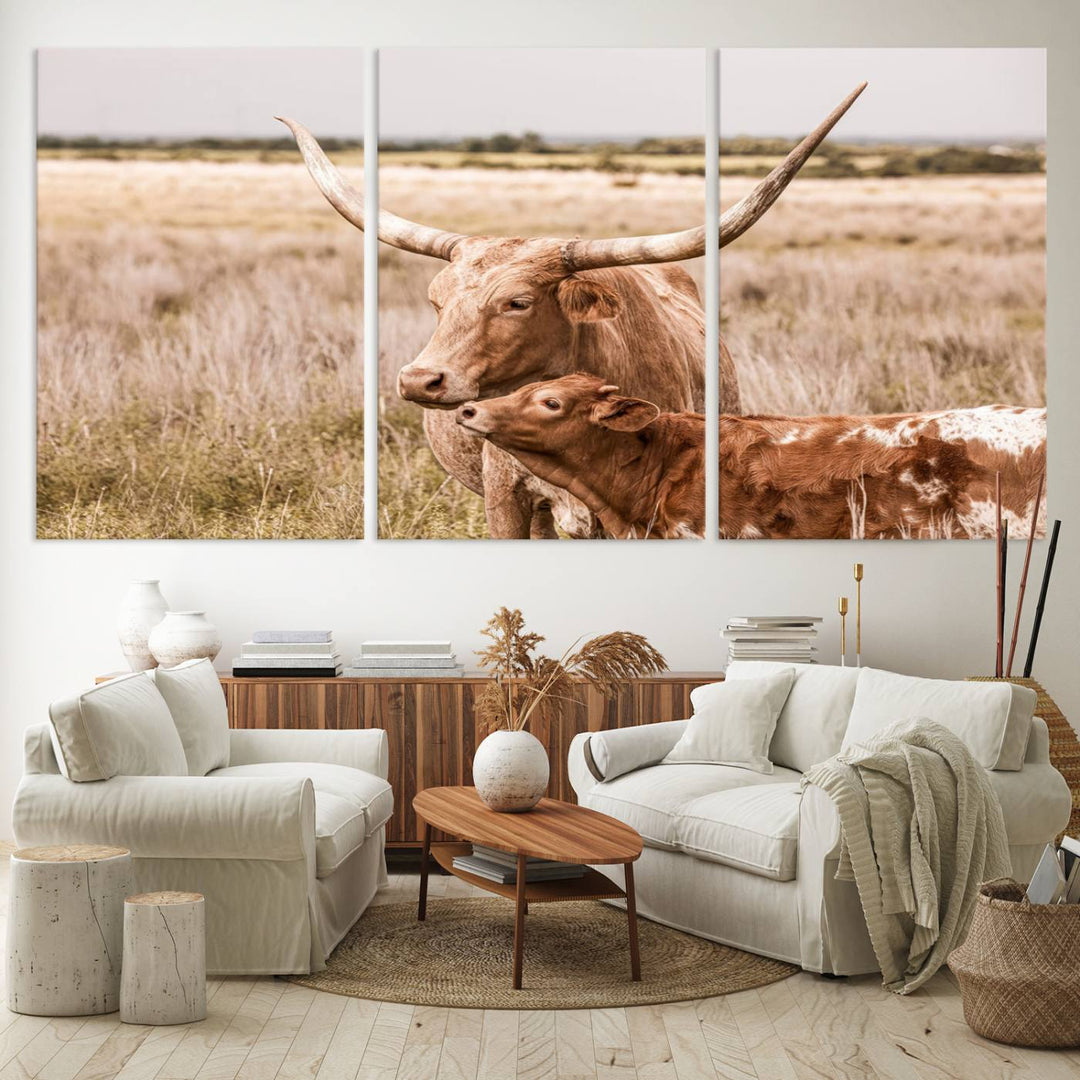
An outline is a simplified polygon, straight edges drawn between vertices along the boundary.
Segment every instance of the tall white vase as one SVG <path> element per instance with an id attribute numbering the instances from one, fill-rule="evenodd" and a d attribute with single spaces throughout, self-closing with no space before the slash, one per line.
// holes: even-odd
<path id="1" fill-rule="evenodd" d="M 158 662 L 151 653 L 148 643 L 149 633 L 163 618 L 168 607 L 167 602 L 160 590 L 158 579 L 135 580 L 130 583 L 118 613 L 117 630 L 122 650 L 129 667 L 133 671 L 147 670 L 156 667 Z"/>
<path id="2" fill-rule="evenodd" d="M 204 611 L 167 611 L 163 619 L 152 631 L 149 638 L 150 649 L 158 663 L 164 667 L 172 667 L 189 660 L 206 658 L 215 659 L 221 648 L 222 642 L 216 627 L 206 619 Z"/>
<path id="3" fill-rule="evenodd" d="M 473 761 L 473 780 L 481 800 L 493 810 L 504 812 L 520 812 L 530 810 L 546 793 L 549 777 L 549 762 L 547 753 L 542 743 L 527 731 L 498 730 L 486 737 L 476 749 Z"/>

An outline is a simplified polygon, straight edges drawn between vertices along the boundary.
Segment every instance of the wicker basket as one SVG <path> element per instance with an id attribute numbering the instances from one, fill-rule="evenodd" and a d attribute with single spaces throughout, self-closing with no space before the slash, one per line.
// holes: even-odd
<path id="1" fill-rule="evenodd" d="M 971 928 L 965 943 L 951 954 L 948 963 L 960 981 L 965 1019 L 977 1034 L 1005 1044 L 1033 1047 L 1071 1047 L 1080 1045 L 1080 905 L 1032 905 L 1026 900 L 1025 887 L 1007 878 L 982 885 Z"/>

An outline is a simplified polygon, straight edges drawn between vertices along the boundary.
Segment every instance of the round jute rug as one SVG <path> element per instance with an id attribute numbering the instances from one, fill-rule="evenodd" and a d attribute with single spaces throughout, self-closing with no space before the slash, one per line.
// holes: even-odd
<path id="1" fill-rule="evenodd" d="M 669 1002 L 722 995 L 782 980 L 799 970 L 793 966 L 697 938 L 644 919 L 638 920 L 643 980 L 631 982 L 626 914 L 596 900 L 532 905 L 526 918 L 522 990 L 511 990 L 514 905 L 496 898 L 430 899 L 426 922 L 417 921 L 415 903 L 371 906 L 330 957 L 323 972 L 289 977 L 292 981 L 315 989 L 367 999 L 462 1008 L 561 1009 L 600 1008 Z"/>

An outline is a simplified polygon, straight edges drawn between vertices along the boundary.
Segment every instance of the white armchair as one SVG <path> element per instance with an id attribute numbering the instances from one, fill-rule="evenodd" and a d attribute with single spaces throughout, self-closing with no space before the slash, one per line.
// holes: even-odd
<path id="1" fill-rule="evenodd" d="M 77 782 L 62 774 L 49 724 L 40 724 L 26 731 L 24 773 L 13 806 L 13 830 L 19 846 L 85 842 L 123 845 L 131 850 L 138 891 L 169 889 L 198 891 L 206 896 L 207 970 L 215 974 L 284 974 L 321 970 L 327 957 L 385 882 L 384 831 L 393 809 L 386 733 L 380 730 L 327 731 L 229 730 L 229 764 L 202 775 L 113 775 L 108 779 Z"/>

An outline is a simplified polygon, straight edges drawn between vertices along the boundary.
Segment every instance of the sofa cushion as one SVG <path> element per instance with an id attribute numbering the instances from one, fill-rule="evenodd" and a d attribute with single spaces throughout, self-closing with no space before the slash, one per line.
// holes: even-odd
<path id="1" fill-rule="evenodd" d="M 795 879 L 798 842 L 799 810 L 801 799 L 799 782 L 793 781 L 732 788 L 702 796 L 694 800 L 685 808 L 677 827 L 679 849 L 695 857 L 724 864 L 779 881 L 789 881 Z"/>
<path id="2" fill-rule="evenodd" d="M 50 706 L 49 711 L 58 763 L 66 778 L 77 782 L 104 780 L 116 775 L 144 775 L 185 776 L 188 772 L 184 748 L 165 701 L 152 680 L 142 671 L 110 680 Z"/>
<path id="3" fill-rule="evenodd" d="M 1022 769 L 1037 696 L 1032 689 L 1005 683 L 970 682 L 918 678 L 865 667 L 859 676 L 849 724 L 843 743 L 844 747 L 863 741 L 899 720 L 925 718 L 941 724 L 960 738 L 978 762 L 988 769 L 1014 771 Z"/>
<path id="4" fill-rule="evenodd" d="M 690 695 L 694 711 L 680 739 L 663 759 L 664 763 L 705 762 L 742 767 L 761 773 L 770 773 L 774 770 L 768 752 L 778 717 L 792 685 L 794 674 L 790 666 L 776 673 L 742 681 L 720 682 L 697 687 Z"/>
<path id="5" fill-rule="evenodd" d="M 711 764 L 660 764 L 632 772 L 591 788 L 580 801 L 589 808 L 609 815 L 636 829 L 647 846 L 671 850 L 680 850 L 682 818 L 689 807 L 698 799 L 722 791 L 797 782 L 800 778 L 796 772 L 780 768 L 767 775 L 736 767 Z"/>
<path id="6" fill-rule="evenodd" d="M 794 682 L 778 718 L 768 757 L 776 764 L 802 772 L 837 753 L 841 748 L 848 725 L 860 668 L 825 665 L 786 665 L 774 662 L 732 661 L 725 670 L 726 681 L 754 678 L 788 669 L 794 670 Z"/>
<path id="7" fill-rule="evenodd" d="M 228 766 L 230 741 L 227 705 L 217 673 L 209 659 L 197 659 L 166 669 L 160 667 L 149 673 L 166 702 L 184 747 L 189 775 L 203 776 L 212 770 Z"/>
<path id="8" fill-rule="evenodd" d="M 315 790 L 317 813 L 320 800 L 324 795 L 345 800 L 364 815 L 361 841 L 381 827 L 389 820 L 393 811 L 393 793 L 389 782 L 372 774 L 347 766 L 325 763 L 287 762 L 264 762 L 218 769 L 208 774 L 213 777 L 234 777 L 299 776 L 310 778 Z"/>
<path id="9" fill-rule="evenodd" d="M 322 879 L 332 874 L 351 853 L 364 844 L 366 837 L 366 815 L 352 800 L 315 789 L 316 877 Z"/>
<path id="10" fill-rule="evenodd" d="M 591 733 L 584 747 L 585 762 L 591 773 L 598 781 L 611 780 L 636 769 L 659 763 L 678 741 L 689 723 L 686 719 L 604 730 Z"/>

